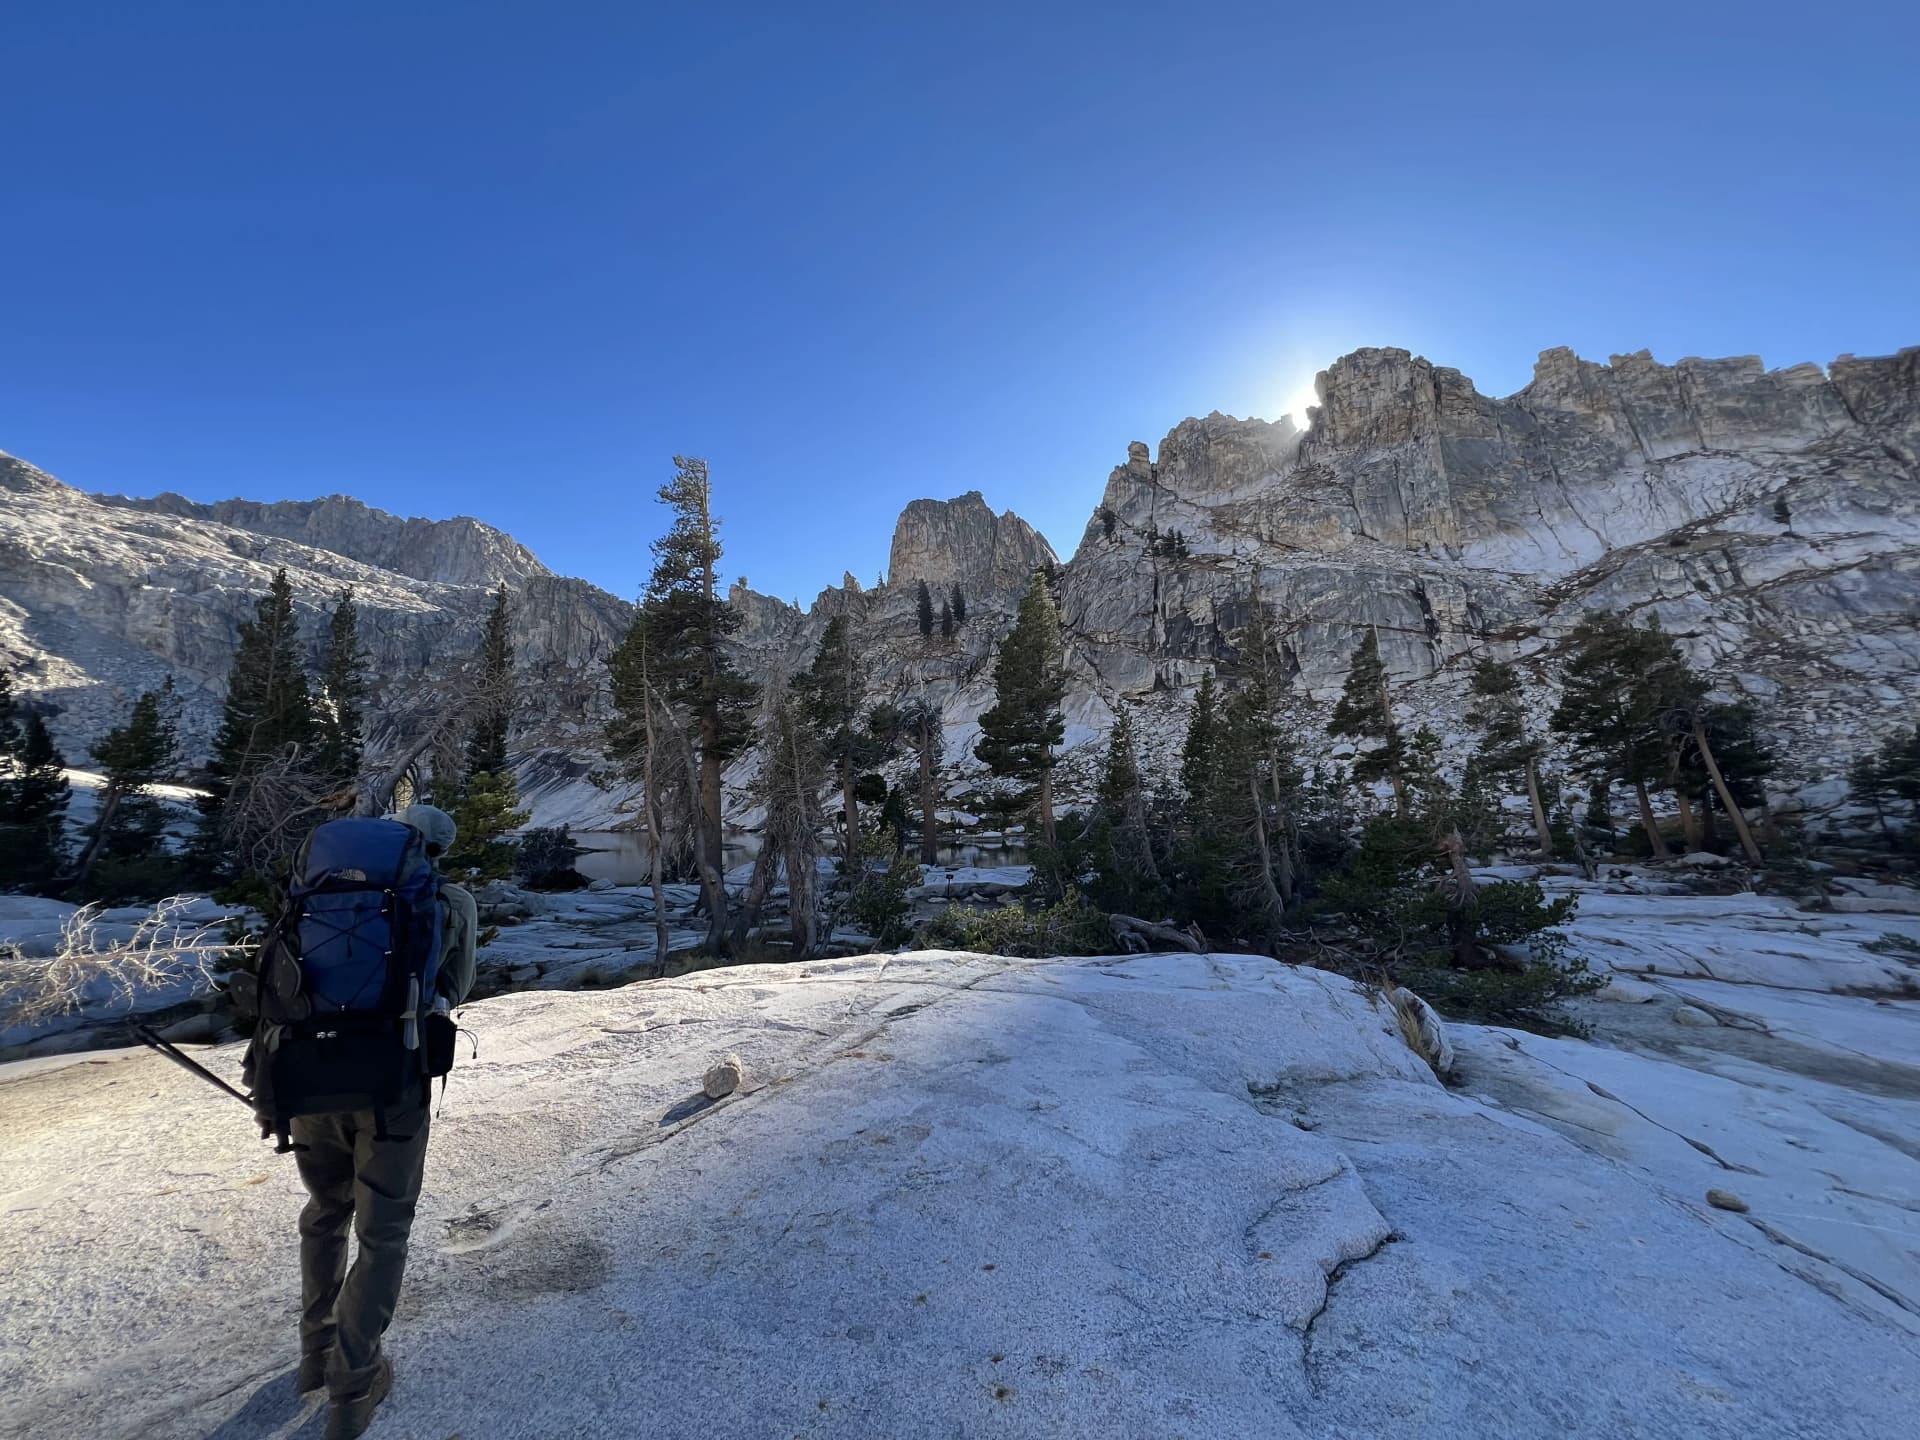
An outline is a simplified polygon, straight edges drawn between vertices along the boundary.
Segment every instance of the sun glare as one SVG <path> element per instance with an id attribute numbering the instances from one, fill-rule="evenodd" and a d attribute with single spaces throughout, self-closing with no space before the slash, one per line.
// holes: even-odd
<path id="1" fill-rule="evenodd" d="M 1308 424 L 1307 407 L 1319 404 L 1314 385 L 1313 375 L 1309 374 L 1289 389 L 1282 392 L 1286 397 L 1282 404 L 1282 413 L 1291 415 L 1296 425 L 1304 429 Z"/>

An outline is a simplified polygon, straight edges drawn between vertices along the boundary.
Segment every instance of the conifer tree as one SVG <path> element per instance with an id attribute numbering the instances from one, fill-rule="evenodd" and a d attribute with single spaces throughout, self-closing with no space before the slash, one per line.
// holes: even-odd
<path id="1" fill-rule="evenodd" d="M 89 838 L 75 866 L 71 884 L 82 885 L 96 862 L 104 856 L 134 859 L 151 852 L 159 841 L 165 818 L 149 798 L 150 789 L 176 772 L 179 765 L 177 702 L 170 676 L 159 689 L 144 692 L 134 703 L 125 722 L 111 730 L 91 748 L 91 757 L 106 778 Z"/>
<path id="2" fill-rule="evenodd" d="M 1293 884 L 1290 854 L 1285 843 L 1285 826 L 1302 778 L 1289 755 L 1284 755 L 1277 722 L 1263 689 L 1255 683 L 1233 693 L 1223 708 L 1206 823 L 1211 826 L 1239 928 L 1269 946 L 1277 939 Z"/>
<path id="3" fill-rule="evenodd" d="M 1098 867 L 1103 873 L 1110 873 L 1122 892 L 1134 892 L 1146 887 L 1158 887 L 1161 879 L 1148 826 L 1145 790 L 1140 773 L 1132 715 L 1122 702 L 1116 708 L 1098 789 L 1096 825 L 1110 838 L 1110 864 Z"/>
<path id="4" fill-rule="evenodd" d="M 62 870 L 65 856 L 65 824 L 70 788 L 64 774 L 65 763 L 38 711 L 22 712 L 11 691 L 11 676 L 0 674 L 0 777 L 0 886 L 44 890 Z"/>
<path id="5" fill-rule="evenodd" d="M 1369 627 L 1354 651 L 1343 693 L 1334 708 L 1328 734 L 1351 739 L 1357 744 L 1351 773 L 1356 781 L 1367 785 L 1384 778 L 1392 784 L 1397 817 L 1405 819 L 1409 813 L 1405 741 L 1395 719 L 1387 689 L 1386 671 L 1379 652 L 1377 628 Z"/>
<path id="6" fill-rule="evenodd" d="M 801 721 L 811 728 L 817 744 L 837 771 L 841 786 L 847 857 L 851 856 L 860 825 L 857 790 L 859 776 L 884 755 L 886 747 L 867 720 L 866 688 L 867 668 L 846 614 L 831 617 L 809 669 L 793 679 L 790 689 Z"/>
<path id="7" fill-rule="evenodd" d="M 496 588 L 483 629 L 477 660 L 480 695 L 467 745 L 466 773 L 469 778 L 479 774 L 499 775 L 507 771 L 507 740 L 511 716 L 514 654 L 511 632 L 512 614 L 508 590 L 504 581 Z"/>
<path id="8" fill-rule="evenodd" d="M 208 766 L 209 792 L 202 804 L 208 845 L 216 851 L 226 848 L 220 836 L 221 817 L 235 789 L 249 782 L 265 764 L 292 751 L 304 752 L 314 741 L 316 724 L 313 705 L 302 663 L 291 590 L 284 569 L 277 570 L 266 593 L 256 603 L 254 620 L 242 622 L 219 727 Z"/>
<path id="9" fill-rule="evenodd" d="M 898 731 L 911 739 L 918 763 L 919 789 L 919 843 L 921 864 L 932 865 L 938 862 L 938 774 L 943 738 L 942 716 L 939 707 L 923 699 L 896 711 Z"/>
<path id="10" fill-rule="evenodd" d="M 1540 782 L 1538 763 L 1542 747 L 1527 731 L 1522 682 L 1513 664 L 1488 659 L 1478 662 L 1469 685 L 1474 705 L 1465 718 L 1481 732 L 1481 742 L 1470 765 L 1477 775 L 1490 779 L 1521 778 L 1531 809 L 1537 845 L 1543 855 L 1552 855 L 1553 842 Z"/>
<path id="11" fill-rule="evenodd" d="M 1276 826 L 1275 872 L 1284 902 L 1291 906 L 1301 862 L 1299 808 L 1301 773 L 1280 721 L 1280 703 L 1291 679 L 1280 663 L 1270 606 L 1263 598 L 1263 574 L 1256 564 L 1245 603 L 1247 619 L 1233 635 L 1235 654 L 1227 670 L 1246 699 L 1250 714 L 1260 717 L 1259 735 L 1264 736 L 1267 746 L 1264 763 L 1268 787 L 1268 800 Z"/>
<path id="12" fill-rule="evenodd" d="M 723 867 L 722 772 L 751 739 L 756 686 L 736 671 L 724 645 L 741 623 L 740 615 L 717 591 L 716 567 L 722 555 L 718 519 L 712 514 L 709 470 L 704 460 L 675 456 L 676 474 L 658 493 L 675 517 L 668 532 L 653 543 L 654 568 L 635 623 L 610 663 L 615 701 L 622 714 L 609 736 L 625 759 L 635 754 L 648 692 L 657 693 L 687 725 L 697 769 L 698 861 L 707 891 L 714 894 Z M 644 686 L 638 681 L 645 655 L 648 680 Z M 724 915 L 709 920 L 724 927 Z"/>
<path id="13" fill-rule="evenodd" d="M 1762 865 L 1764 858 L 1729 778 L 1720 761 L 1712 729 L 1717 723 L 1723 730 L 1722 740 L 1740 749 L 1743 769 L 1751 772 L 1741 778 L 1755 781 L 1771 769 L 1771 759 L 1754 737 L 1750 717 L 1736 708 L 1712 701 L 1708 681 L 1688 664 L 1673 639 L 1660 630 L 1656 615 L 1641 632 L 1651 662 L 1642 673 L 1642 682 L 1650 693 L 1658 727 L 1668 743 L 1668 753 L 1678 757 L 1669 767 L 1676 776 L 1676 792 L 1685 798 L 1685 781 L 1679 776 L 1689 753 L 1698 760 L 1724 813 L 1729 817 L 1749 864 Z"/>
<path id="14" fill-rule="evenodd" d="M 1597 611 L 1584 616 L 1562 645 L 1562 693 L 1550 722 L 1552 730 L 1568 739 L 1578 762 L 1593 774 L 1621 780 L 1634 789 L 1641 826 L 1655 858 L 1665 858 L 1671 853 L 1656 821 L 1649 796 L 1649 786 L 1661 782 L 1665 766 L 1656 701 L 1644 680 L 1664 637 L 1633 626 L 1615 612 Z"/>
<path id="15" fill-rule="evenodd" d="M 463 773 L 452 808 L 458 836 L 456 846 L 445 859 L 448 870 L 484 880 L 506 878 L 512 871 L 515 846 L 504 837 L 527 824 L 531 812 L 520 807 L 516 778 L 507 763 L 507 736 L 513 708 L 513 649 L 511 635 L 512 612 L 505 582 L 496 588 L 475 658 L 478 700 L 466 742 Z"/>
<path id="16" fill-rule="evenodd" d="M 918 583 L 916 610 L 918 628 L 923 638 L 931 638 L 934 629 L 935 615 L 930 589 L 926 581 L 921 579 Z"/>
<path id="17" fill-rule="evenodd" d="M 1215 777 L 1219 764 L 1219 739 L 1215 684 L 1212 672 L 1208 671 L 1202 677 L 1189 718 L 1187 732 L 1183 742 L 1180 773 L 1182 796 L 1189 821 L 1196 822 L 1203 817 L 1215 791 Z"/>
<path id="18" fill-rule="evenodd" d="M 1858 755 L 1848 768 L 1849 799 L 1872 810 L 1884 838 L 1890 841 L 1895 837 L 1887 814 L 1887 805 L 1894 800 L 1920 801 L 1920 724 L 1908 730 L 1895 730 L 1874 750 Z"/>
<path id="19" fill-rule="evenodd" d="M 358 647 L 357 610 L 352 589 L 345 586 L 336 593 L 334 610 L 331 616 L 316 714 L 317 729 L 316 767 L 322 776 L 343 786 L 355 781 L 362 766 L 364 742 L 364 705 L 367 693 L 366 662 Z"/>
<path id="20" fill-rule="evenodd" d="M 944 640 L 951 641 L 955 632 L 955 620 L 952 608 L 949 602 L 943 601 L 940 608 L 939 625 L 941 635 Z"/>
<path id="21" fill-rule="evenodd" d="M 1015 781 L 1021 788 L 1011 801 L 1016 808 L 1037 810 L 1045 843 L 1051 846 L 1056 840 L 1052 798 L 1054 748 L 1064 740 L 1062 646 L 1058 614 L 1043 572 L 1035 575 L 1019 607 L 1014 627 L 1000 647 L 995 666 L 996 704 L 980 716 L 981 735 L 974 752 L 996 777 Z"/>
<path id="22" fill-rule="evenodd" d="M 12 776 L 10 765 L 17 755 L 22 737 L 19 707 L 13 691 L 13 676 L 11 670 L 0 668 L 0 786 L 10 784 Z M 4 806 L 11 792 L 0 788 L 0 806 Z"/>
<path id="23" fill-rule="evenodd" d="M 965 596 L 960 586 L 956 581 L 951 590 L 950 603 L 954 625 L 958 627 L 965 625 L 967 618 L 967 606 Z"/>

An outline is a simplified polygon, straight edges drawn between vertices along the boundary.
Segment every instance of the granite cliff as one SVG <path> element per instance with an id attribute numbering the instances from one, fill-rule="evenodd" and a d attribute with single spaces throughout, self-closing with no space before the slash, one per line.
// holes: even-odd
<path id="1" fill-rule="evenodd" d="M 1130 443 L 1058 584 L 1070 647 L 1069 746 L 1097 737 L 1120 699 L 1139 703 L 1149 758 L 1177 743 L 1191 686 L 1232 651 L 1251 596 L 1270 604 L 1297 701 L 1309 713 L 1337 688 L 1360 628 L 1377 626 L 1400 700 L 1445 729 L 1474 656 L 1515 657 L 1551 686 L 1550 645 L 1589 607 L 1654 612 L 1735 690 L 1762 702 L 1795 781 L 1821 777 L 1920 701 L 1920 351 L 1768 371 L 1756 357 L 1658 364 L 1643 352 L 1596 365 L 1564 349 L 1543 352 L 1530 385 L 1503 400 L 1480 395 L 1461 373 L 1391 348 L 1344 356 L 1320 376 L 1307 428 L 1215 414 L 1179 423 L 1157 447 Z M 550 572 L 525 548 L 478 520 L 403 520 L 344 497 L 272 504 L 87 496 L 12 458 L 0 458 L 0 657 L 28 665 L 26 685 L 58 707 L 61 738 L 75 748 L 169 670 L 188 685 L 196 731 L 205 733 L 237 624 L 274 567 L 285 565 L 315 625 L 337 586 L 354 586 L 376 672 L 398 684 L 474 634 L 491 586 L 513 589 L 529 702 L 515 741 L 547 814 L 604 822 L 620 803 L 586 785 L 605 697 L 604 662 L 631 614 L 624 600 Z M 868 641 L 876 692 L 924 694 L 945 706 L 951 781 L 968 767 L 976 715 L 991 701 L 989 659 L 1030 573 L 1056 556 L 1032 526 L 969 495 L 910 503 L 897 524 L 884 583 L 865 589 L 850 575 L 802 609 L 736 585 L 743 661 L 763 674 L 793 667 L 834 614 L 848 614 Z M 968 621 L 951 642 L 922 640 L 914 612 L 919 581 L 967 595 Z"/>

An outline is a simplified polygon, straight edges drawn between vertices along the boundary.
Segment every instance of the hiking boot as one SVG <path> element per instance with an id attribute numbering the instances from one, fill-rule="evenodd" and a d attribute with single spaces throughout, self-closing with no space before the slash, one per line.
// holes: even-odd
<path id="1" fill-rule="evenodd" d="M 327 1368 L 332 1356 L 331 1348 L 303 1355 L 296 1375 L 296 1393 L 304 1395 L 322 1388 L 325 1383 Z"/>
<path id="2" fill-rule="evenodd" d="M 354 1440 L 363 1434 L 370 1424 L 376 1409 L 387 1397 L 392 1387 L 393 1373 L 391 1363 L 383 1354 L 373 1381 L 366 1390 L 357 1395 L 333 1399 L 330 1403 L 324 1440 Z"/>

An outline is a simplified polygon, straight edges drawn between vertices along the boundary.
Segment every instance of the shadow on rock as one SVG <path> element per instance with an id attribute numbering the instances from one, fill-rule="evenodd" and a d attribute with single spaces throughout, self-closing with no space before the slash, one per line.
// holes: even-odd
<path id="1" fill-rule="evenodd" d="M 308 1407 L 311 1397 L 295 1394 L 295 1368 L 290 1367 L 272 1375 L 259 1384 L 243 1405 L 216 1428 L 208 1432 L 204 1440 L 259 1440 L 263 1437 L 285 1434 L 289 1440 L 318 1440 L 323 1433 L 326 1411 L 324 1403 L 314 1405 L 311 1413 L 297 1429 L 287 1429 Z"/>

